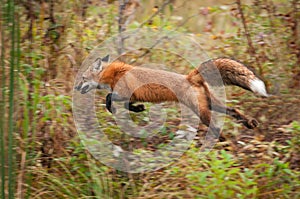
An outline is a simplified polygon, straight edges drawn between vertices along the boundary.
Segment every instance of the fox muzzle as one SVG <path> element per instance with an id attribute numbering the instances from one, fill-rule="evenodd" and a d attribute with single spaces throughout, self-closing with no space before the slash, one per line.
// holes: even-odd
<path id="1" fill-rule="evenodd" d="M 74 88 L 75 90 L 80 91 L 81 88 L 83 84 L 83 82 L 81 82 L 76 86 Z"/>
<path id="2" fill-rule="evenodd" d="M 83 94 L 84 94 L 91 90 L 90 85 L 86 85 L 81 89 L 80 93 Z"/>

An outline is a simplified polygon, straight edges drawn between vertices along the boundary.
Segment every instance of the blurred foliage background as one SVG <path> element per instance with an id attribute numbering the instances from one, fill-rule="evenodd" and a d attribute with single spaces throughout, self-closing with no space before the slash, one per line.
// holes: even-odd
<path id="1" fill-rule="evenodd" d="M 300 0 L 259 0 L 235 1 L 213 0 L 208 1 L 176 0 L 100 0 L 1 0 L 0 36 L 1 40 L 1 109 L 0 132 L 1 198 L 161 198 L 300 198 L 300 100 L 299 96 L 300 80 Z M 211 58 L 222 56 L 232 57 L 254 68 L 266 83 L 269 91 L 273 96 L 266 99 L 255 98 L 252 94 L 237 88 L 229 88 L 227 94 L 228 105 L 237 107 L 259 120 L 261 124 L 257 129 L 249 130 L 227 118 L 223 131 L 228 141 L 220 143 L 204 158 L 200 155 L 197 138 L 186 153 L 176 163 L 152 173 L 134 174 L 123 173 L 107 167 L 94 160 L 81 144 L 77 135 L 72 115 L 72 95 L 74 80 L 82 62 L 92 49 L 111 36 L 123 31 L 140 27 L 145 27 L 157 30 L 174 30 L 188 34 L 198 41 Z M 111 115 L 104 109 L 105 92 L 98 92 L 98 103 L 99 121 L 105 123 L 108 136 L 116 143 L 128 148 L 139 146 L 150 148 L 172 139 L 172 129 L 176 129 L 176 108 L 168 108 L 170 117 L 166 125 L 167 131 L 154 139 L 136 140 L 125 142 L 119 130 L 115 128 Z M 144 61 L 165 59 L 165 63 L 181 73 L 188 72 L 179 60 L 169 55 L 151 52 Z M 147 114 L 131 114 L 137 122 L 147 121 Z"/>

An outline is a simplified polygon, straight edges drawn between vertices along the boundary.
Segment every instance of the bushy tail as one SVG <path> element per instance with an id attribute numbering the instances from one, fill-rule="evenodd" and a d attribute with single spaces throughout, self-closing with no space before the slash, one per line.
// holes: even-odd
<path id="1" fill-rule="evenodd" d="M 202 63 L 198 70 L 209 85 L 214 86 L 231 85 L 235 85 L 243 88 L 263 97 L 268 97 L 268 96 L 264 82 L 257 77 L 252 71 L 243 64 L 237 61 L 231 59 L 225 58 L 218 58 Z M 220 78 L 215 78 L 220 76 L 221 74 L 222 81 L 220 81 Z"/>

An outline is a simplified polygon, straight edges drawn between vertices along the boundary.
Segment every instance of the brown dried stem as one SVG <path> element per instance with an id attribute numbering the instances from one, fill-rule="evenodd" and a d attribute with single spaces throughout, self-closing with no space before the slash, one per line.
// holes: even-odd
<path id="1" fill-rule="evenodd" d="M 260 63 L 259 59 L 257 55 L 256 50 L 253 45 L 253 44 L 246 20 L 242 7 L 242 5 L 241 0 L 237 0 L 236 2 L 238 6 L 239 13 L 240 13 L 244 30 L 246 38 L 247 38 L 249 52 L 251 56 L 255 58 L 256 63 L 259 70 L 259 74 L 262 75 L 263 75 L 263 70 Z"/>

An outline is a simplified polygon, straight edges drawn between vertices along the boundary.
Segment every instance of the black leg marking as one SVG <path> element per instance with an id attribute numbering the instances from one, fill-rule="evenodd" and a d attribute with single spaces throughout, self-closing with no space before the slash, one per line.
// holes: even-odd
<path id="1" fill-rule="evenodd" d="M 116 93 L 108 93 L 106 97 L 106 107 L 109 112 L 114 113 L 116 112 L 116 109 L 112 106 L 113 101 L 125 101 L 129 99 L 120 96 Z M 134 102 L 125 102 L 124 105 L 125 108 L 130 111 L 137 112 L 141 112 L 145 110 L 145 106 L 143 104 L 133 105 Z"/>
<path id="2" fill-rule="evenodd" d="M 125 108 L 130 111 L 137 112 L 141 112 L 145 110 L 145 108 L 143 104 L 139 104 L 135 106 L 134 107 L 133 102 L 125 102 L 124 105 Z"/>
<path id="3" fill-rule="evenodd" d="M 114 113 L 117 111 L 115 109 L 112 105 L 112 93 L 109 93 L 106 97 L 106 108 L 109 112 Z"/>

